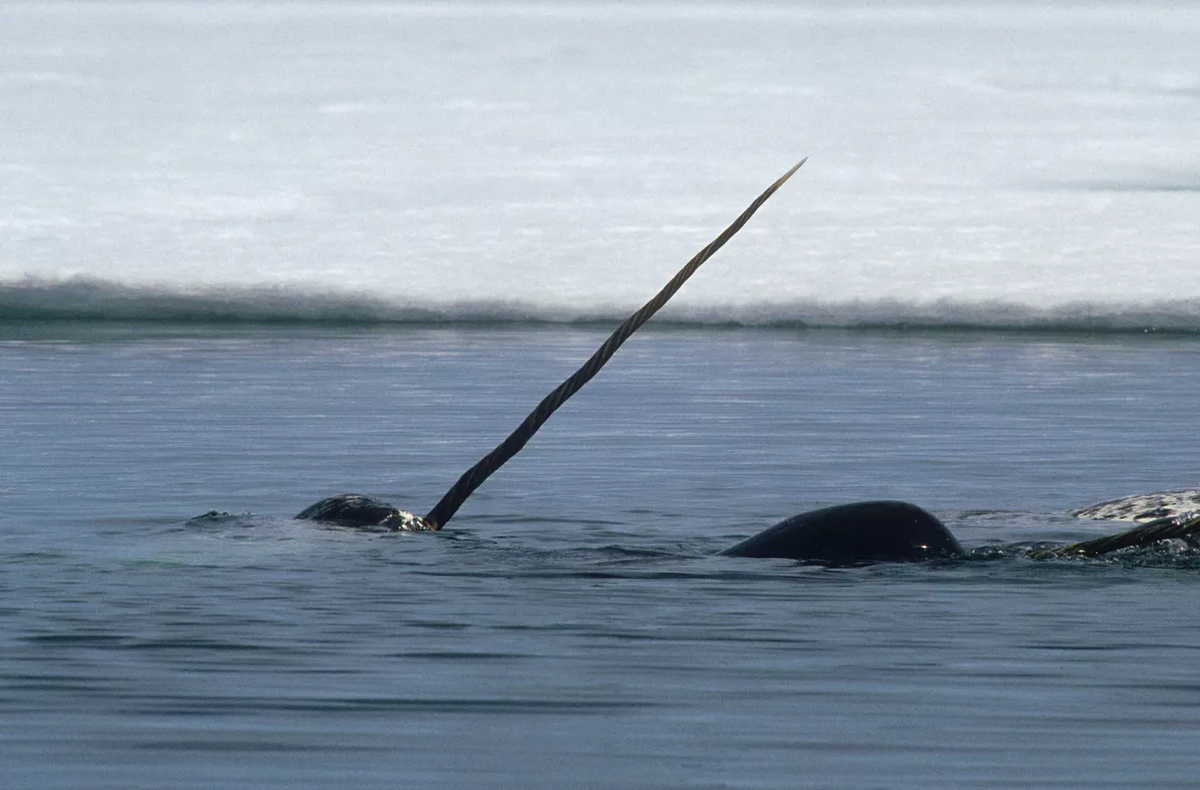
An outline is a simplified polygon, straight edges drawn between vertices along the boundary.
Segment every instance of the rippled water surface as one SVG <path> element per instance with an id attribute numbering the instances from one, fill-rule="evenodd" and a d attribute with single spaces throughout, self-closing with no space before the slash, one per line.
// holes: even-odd
<path id="1" fill-rule="evenodd" d="M 0 702 L 0 778 L 5 787 L 819 787 L 1167 787 L 1188 784 L 1200 769 L 1197 558 L 1177 548 L 1111 561 L 1028 561 L 1003 546 L 1101 534 L 1115 525 L 1072 520 L 1067 508 L 1132 492 L 1193 484 L 1200 351 L 1194 338 L 655 328 L 638 337 L 504 469 L 483 486 L 443 534 L 361 534 L 286 518 L 328 492 L 359 490 L 421 511 L 598 345 L 606 331 L 586 327 L 352 328 L 90 325 L 9 326 L 0 345 Z M 711 555 L 784 516 L 818 505 L 876 497 L 908 498 L 939 513 L 969 548 L 997 547 L 968 561 L 836 569 Z M 187 519 L 214 508 L 236 517 L 189 525 Z"/>

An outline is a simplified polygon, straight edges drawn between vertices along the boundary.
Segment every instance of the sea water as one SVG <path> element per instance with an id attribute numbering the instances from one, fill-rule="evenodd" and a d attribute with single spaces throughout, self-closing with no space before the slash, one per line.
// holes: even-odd
<path id="1" fill-rule="evenodd" d="M 1200 381 L 1200 171 L 1194 130 L 1200 127 L 1199 10 L 1192 4 L 612 5 L 608 4 L 13 4 L 0 8 L 0 787 L 1181 787 L 1200 772 L 1198 554 L 1171 546 L 1104 561 L 1029 561 L 1018 547 L 1102 535 L 1121 525 L 1074 520 L 1069 509 L 1129 493 L 1195 485 Z M 421 513 L 779 173 L 805 153 L 813 159 L 439 534 L 364 534 L 289 519 L 320 496 L 355 490 Z M 938 513 L 973 554 L 955 562 L 837 568 L 713 556 L 738 540 L 807 508 L 870 498 L 904 498 Z"/>

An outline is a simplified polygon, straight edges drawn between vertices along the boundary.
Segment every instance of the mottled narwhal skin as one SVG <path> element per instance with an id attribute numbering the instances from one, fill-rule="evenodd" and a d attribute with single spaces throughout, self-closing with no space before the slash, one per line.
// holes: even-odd
<path id="1" fill-rule="evenodd" d="M 829 507 L 799 514 L 783 521 L 721 552 L 727 556 L 781 558 L 837 565 L 850 565 L 886 561 L 918 561 L 962 556 L 964 551 L 954 536 L 936 517 L 915 505 L 898 501 L 868 501 Z"/>
<path id="2" fill-rule="evenodd" d="M 421 517 L 398 509 L 383 501 L 362 495 L 345 493 L 325 498 L 304 509 L 293 518 L 300 520 L 308 520 L 348 527 L 394 531 L 422 531 L 428 529 Z"/>
<path id="3" fill-rule="evenodd" d="M 1180 516 L 1200 511 L 1200 489 L 1182 489 L 1140 494 L 1109 501 L 1072 511 L 1078 518 L 1143 522 Z"/>

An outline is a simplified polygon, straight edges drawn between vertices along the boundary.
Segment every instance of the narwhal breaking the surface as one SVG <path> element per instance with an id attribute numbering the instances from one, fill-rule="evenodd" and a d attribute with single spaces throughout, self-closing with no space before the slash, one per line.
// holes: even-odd
<path id="1" fill-rule="evenodd" d="M 652 300 L 622 323 L 582 367 L 544 398 L 510 436 L 463 474 L 435 506 L 424 516 L 398 509 L 385 502 L 358 494 L 342 494 L 323 499 L 300 512 L 295 518 L 351 527 L 395 530 L 434 531 L 442 529 L 476 488 L 525 446 L 532 436 L 566 400 L 585 385 L 630 337 L 672 297 L 693 273 L 743 227 L 758 209 L 804 164 L 804 159 L 766 189 L 730 226 L 692 258 Z M 875 501 L 834 506 L 796 515 L 722 552 L 729 556 L 783 558 L 840 565 L 885 561 L 914 561 L 965 556 L 962 546 L 942 522 L 923 509 L 905 502 Z M 1160 540 L 1175 538 L 1195 542 L 1200 534 L 1200 513 L 1162 513 L 1163 517 L 1116 535 L 1031 553 L 1034 557 L 1094 556 L 1125 548 L 1150 545 Z"/>
<path id="2" fill-rule="evenodd" d="M 733 223 L 685 264 L 658 294 L 621 324 L 580 368 L 541 401 L 514 432 L 461 476 L 425 517 L 397 509 L 386 503 L 357 494 L 341 494 L 319 501 L 299 513 L 295 518 L 355 527 L 373 527 L 399 530 L 434 531 L 441 529 L 479 485 L 524 447 L 536 432 L 562 404 L 592 379 L 629 337 L 658 311 L 704 263 L 733 237 L 771 196 L 806 162 L 804 158 L 757 197 Z"/>

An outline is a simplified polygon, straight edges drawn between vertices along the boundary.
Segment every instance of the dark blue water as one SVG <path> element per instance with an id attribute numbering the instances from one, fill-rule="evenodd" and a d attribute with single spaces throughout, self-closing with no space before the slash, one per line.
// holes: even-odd
<path id="1" fill-rule="evenodd" d="M 1111 561 L 1028 561 L 1004 545 L 1102 535 L 1115 526 L 1069 518 L 1068 508 L 1139 491 L 1195 485 L 1200 344 L 1194 336 L 767 330 L 648 327 L 505 468 L 483 486 L 442 534 L 361 534 L 286 518 L 326 494 L 352 489 L 421 512 L 601 342 L 608 328 L 546 326 L 368 327 L 107 324 L 6 325 L 0 337 L 0 787 L 272 787 L 1184 787 L 1200 772 L 1200 561 L 1170 548 Z M 969 561 L 837 569 L 710 555 L 776 520 L 814 506 L 875 497 L 907 498 L 940 514 L 969 548 L 998 547 Z M 250 516 L 189 526 L 185 521 L 212 508 Z"/>

